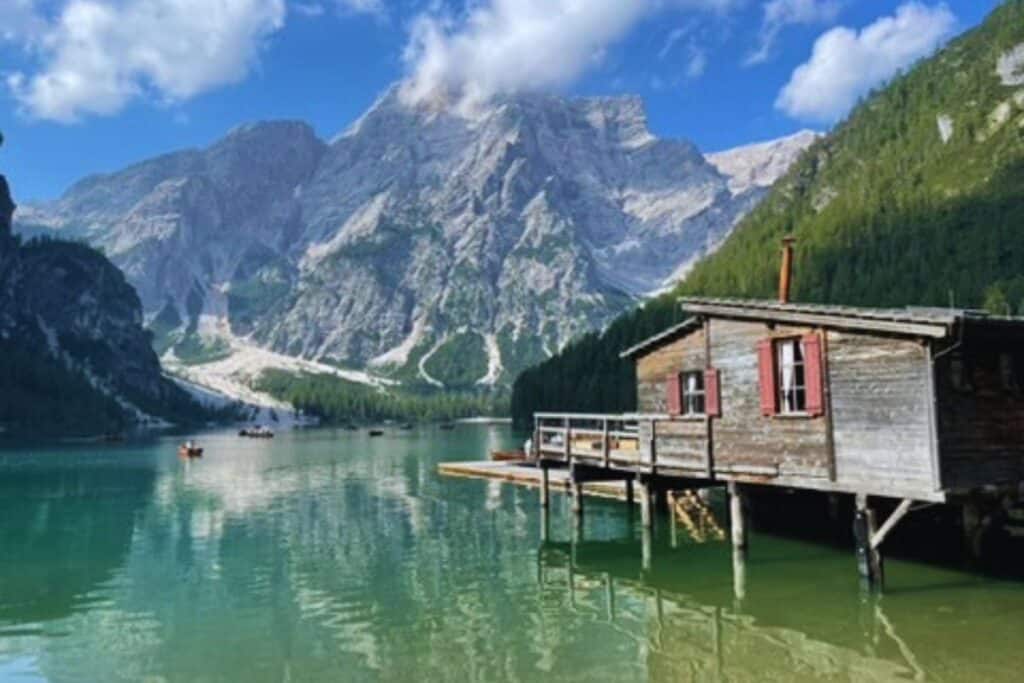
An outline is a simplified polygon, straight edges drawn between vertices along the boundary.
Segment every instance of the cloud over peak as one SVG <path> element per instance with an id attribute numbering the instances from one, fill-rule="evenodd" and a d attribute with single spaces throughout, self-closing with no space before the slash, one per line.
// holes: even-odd
<path id="1" fill-rule="evenodd" d="M 956 18 L 945 4 L 930 6 L 914 1 L 901 5 L 892 16 L 882 17 L 859 31 L 845 27 L 837 27 L 820 36 L 814 46 L 810 59 L 795 70 L 777 98 L 776 107 L 795 118 L 831 123 L 848 113 L 859 98 L 918 60 L 931 54 L 951 36 L 957 24 Z"/>
<path id="2" fill-rule="evenodd" d="M 744 0 L 490 0 L 470 5 L 462 17 L 427 12 L 416 18 L 404 56 L 408 73 L 402 95 L 409 101 L 420 101 L 436 97 L 437 93 L 453 94 L 464 101 L 480 101 L 501 93 L 564 87 L 603 59 L 606 50 L 620 40 L 643 18 L 667 9 L 725 12 L 741 4 Z"/>

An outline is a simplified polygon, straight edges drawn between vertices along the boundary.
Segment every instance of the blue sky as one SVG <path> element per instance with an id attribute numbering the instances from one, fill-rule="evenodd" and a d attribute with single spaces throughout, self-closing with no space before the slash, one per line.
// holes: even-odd
<path id="1" fill-rule="evenodd" d="M 647 103 L 652 130 L 659 136 L 689 138 L 707 152 L 780 136 L 805 128 L 829 129 L 861 94 L 983 19 L 998 3 L 994 0 L 476 0 L 231 0 L 0 0 L 0 126 L 7 138 L 0 162 L 20 201 L 54 197 L 79 178 L 179 148 L 209 144 L 239 122 L 289 117 L 309 121 L 324 138 L 335 135 L 358 117 L 389 84 L 402 80 L 411 103 L 443 90 L 453 100 L 470 103 L 497 93 L 535 90 L 584 95 L 639 94 Z"/>

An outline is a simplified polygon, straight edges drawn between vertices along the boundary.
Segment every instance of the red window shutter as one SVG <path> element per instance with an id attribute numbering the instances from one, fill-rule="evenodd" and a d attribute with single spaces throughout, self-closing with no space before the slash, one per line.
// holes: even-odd
<path id="1" fill-rule="evenodd" d="M 680 415 L 682 411 L 681 383 L 679 374 L 673 374 L 668 377 L 666 381 L 666 401 L 667 411 L 669 415 L 676 416 Z"/>
<path id="2" fill-rule="evenodd" d="M 716 369 L 707 369 L 704 374 L 705 396 L 705 411 L 707 416 L 712 417 L 721 417 L 720 382 L 720 372 Z"/>
<path id="3" fill-rule="evenodd" d="M 825 414 L 823 365 L 821 337 L 817 334 L 807 334 L 803 339 L 805 366 L 806 398 L 806 410 L 810 416 L 820 416 Z"/>
<path id="4" fill-rule="evenodd" d="M 763 416 L 772 416 L 778 413 L 774 345 L 770 339 L 758 341 L 759 376 L 760 384 L 761 407 Z"/>

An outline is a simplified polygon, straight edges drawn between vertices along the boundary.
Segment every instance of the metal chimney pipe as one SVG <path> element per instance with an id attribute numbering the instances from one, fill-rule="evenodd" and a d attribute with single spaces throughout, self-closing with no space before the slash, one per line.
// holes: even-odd
<path id="1" fill-rule="evenodd" d="M 779 283 L 779 302 L 784 304 L 789 303 L 791 287 L 792 277 L 793 245 L 795 242 L 795 237 L 785 237 L 782 241 L 783 247 Z"/>

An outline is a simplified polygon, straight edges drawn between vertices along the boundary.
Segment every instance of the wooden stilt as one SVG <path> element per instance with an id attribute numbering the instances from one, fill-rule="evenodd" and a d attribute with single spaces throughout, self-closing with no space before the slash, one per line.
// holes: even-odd
<path id="1" fill-rule="evenodd" d="M 743 494 L 742 490 L 736 482 L 729 482 L 728 487 L 730 510 L 731 535 L 733 547 L 744 551 L 747 547 L 746 521 L 745 516 Z"/>
<path id="2" fill-rule="evenodd" d="M 550 535 L 550 525 L 549 510 L 546 506 L 541 508 L 540 514 L 541 532 L 541 538 L 542 542 L 548 542 Z"/>
<path id="3" fill-rule="evenodd" d="M 581 514 L 574 516 L 572 525 L 573 543 L 576 544 L 580 544 L 584 542 L 584 520 Z"/>
<path id="4" fill-rule="evenodd" d="M 645 571 L 650 571 L 652 567 L 652 543 L 653 537 L 652 530 L 649 526 L 644 526 L 641 532 L 642 562 L 642 569 Z"/>
<path id="5" fill-rule="evenodd" d="M 641 482 L 640 489 L 640 495 L 641 517 L 642 525 L 645 529 L 649 529 L 653 527 L 653 511 L 652 488 L 650 482 Z"/>
<path id="6" fill-rule="evenodd" d="M 546 510 L 549 506 L 549 497 L 550 483 L 549 468 L 543 465 L 540 466 L 541 472 L 540 501 L 540 506 Z"/>
<path id="7" fill-rule="evenodd" d="M 583 515 L 583 483 L 574 480 L 571 485 L 572 509 L 574 514 L 578 517 Z"/>
<path id="8" fill-rule="evenodd" d="M 876 546 L 872 545 L 872 538 L 877 534 L 877 525 L 875 511 L 869 507 L 866 494 L 856 494 L 856 509 L 854 523 L 854 535 L 855 539 L 859 573 L 864 580 L 873 587 L 881 587 L 884 583 L 884 569 L 881 555 Z"/>
<path id="9" fill-rule="evenodd" d="M 631 479 L 626 479 L 625 485 L 626 487 L 626 499 L 627 503 L 631 506 L 635 504 L 634 481 Z"/>
<path id="10" fill-rule="evenodd" d="M 734 545 L 732 558 L 733 563 L 734 597 L 738 604 L 746 598 L 746 586 L 747 582 L 746 567 L 746 554 L 743 548 L 738 547 Z"/>
<path id="11" fill-rule="evenodd" d="M 606 602 L 607 618 L 609 622 L 615 622 L 615 600 L 614 583 L 611 574 L 605 573 L 604 579 L 605 585 Z"/>

